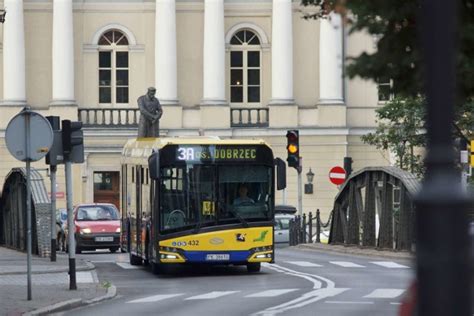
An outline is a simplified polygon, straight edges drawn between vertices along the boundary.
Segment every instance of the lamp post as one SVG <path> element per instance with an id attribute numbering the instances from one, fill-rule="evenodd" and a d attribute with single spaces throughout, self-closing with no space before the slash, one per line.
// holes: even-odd
<path id="1" fill-rule="evenodd" d="M 4 23 L 6 18 L 6 10 L 0 10 L 0 23 Z"/>
<path id="2" fill-rule="evenodd" d="M 313 194 L 313 184 L 312 184 L 314 177 L 315 174 L 312 172 L 311 168 L 310 168 L 308 173 L 306 173 L 307 181 L 309 183 L 305 184 L 305 194 Z"/>

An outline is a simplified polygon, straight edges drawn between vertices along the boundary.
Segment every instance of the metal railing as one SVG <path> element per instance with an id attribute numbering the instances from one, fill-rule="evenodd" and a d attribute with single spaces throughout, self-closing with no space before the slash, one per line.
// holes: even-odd
<path id="1" fill-rule="evenodd" d="M 254 127 L 269 127 L 269 110 L 266 108 L 231 108 L 230 117 L 231 123 L 231 127 L 241 127 L 245 128 Z"/>
<path id="2" fill-rule="evenodd" d="M 333 210 L 331 213 L 326 223 L 324 223 L 321 221 L 319 208 L 315 213 L 314 217 L 312 212 L 308 212 L 308 217 L 305 213 L 303 216 L 297 216 L 290 221 L 289 232 L 289 245 L 294 246 L 303 243 L 321 243 L 320 237 L 322 233 L 322 228 L 327 228 L 330 226 L 333 216 Z"/>
<path id="3" fill-rule="evenodd" d="M 78 110 L 78 120 L 82 122 L 84 127 L 92 127 L 96 128 L 105 127 L 128 128 L 134 128 L 138 127 L 138 122 L 140 114 L 138 108 L 82 108 Z"/>

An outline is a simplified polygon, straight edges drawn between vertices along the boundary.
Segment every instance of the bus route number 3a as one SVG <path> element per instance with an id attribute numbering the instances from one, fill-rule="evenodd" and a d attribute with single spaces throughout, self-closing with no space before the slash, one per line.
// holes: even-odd
<path id="1" fill-rule="evenodd" d="M 178 150 L 178 154 L 179 153 L 177 158 L 180 160 L 186 161 L 187 160 L 194 160 L 195 156 L 194 153 L 194 148 L 179 148 Z"/>

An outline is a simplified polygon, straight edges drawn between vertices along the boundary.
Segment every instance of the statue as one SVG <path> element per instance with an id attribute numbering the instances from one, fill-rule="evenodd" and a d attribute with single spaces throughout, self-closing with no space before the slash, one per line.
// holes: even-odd
<path id="1" fill-rule="evenodd" d="M 159 101 L 155 96 L 156 90 L 154 87 L 149 87 L 147 93 L 147 94 L 139 97 L 137 101 L 140 112 L 140 115 L 138 131 L 138 137 L 159 137 L 159 121 L 163 113 L 162 108 Z"/>

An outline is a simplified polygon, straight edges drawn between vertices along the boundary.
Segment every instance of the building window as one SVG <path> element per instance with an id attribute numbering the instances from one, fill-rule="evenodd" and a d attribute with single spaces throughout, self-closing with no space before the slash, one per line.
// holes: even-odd
<path id="1" fill-rule="evenodd" d="M 230 65 L 230 102 L 239 104 L 256 103 L 261 103 L 261 49 L 259 37 L 253 31 L 247 30 L 240 30 L 231 38 Z"/>
<path id="2" fill-rule="evenodd" d="M 388 101 L 393 100 L 394 96 L 393 91 L 393 80 L 389 78 L 379 78 L 377 82 L 378 84 L 378 101 L 380 102 L 384 102 Z"/>
<path id="3" fill-rule="evenodd" d="M 124 34 L 117 30 L 111 30 L 104 33 L 99 40 L 99 103 L 104 104 L 128 104 L 129 100 L 129 69 L 128 46 L 128 40 Z"/>

